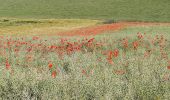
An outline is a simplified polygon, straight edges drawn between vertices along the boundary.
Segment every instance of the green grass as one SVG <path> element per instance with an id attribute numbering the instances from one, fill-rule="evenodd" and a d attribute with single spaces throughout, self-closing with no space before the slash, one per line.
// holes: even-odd
<path id="1" fill-rule="evenodd" d="M 0 0 L 0 16 L 3 17 L 7 17 L 28 18 L 62 18 L 60 19 L 67 18 L 73 18 L 94 19 L 108 19 L 124 21 L 150 21 L 169 22 L 170 20 L 170 6 L 169 8 L 170 1 L 168 0 L 96 0 L 46 0 Z"/>
<path id="2" fill-rule="evenodd" d="M 81 37 L 56 37 L 44 36 L 37 40 L 32 40 L 31 36 L 26 36 L 22 38 L 17 36 L 11 37 L 10 38 L 7 34 L 4 38 L 0 38 L 1 44 L 0 55 L 0 98 L 5 99 L 39 99 L 48 100 L 46 99 L 55 100 L 71 100 L 69 99 L 78 100 L 111 100 L 109 99 L 118 100 L 168 100 L 170 97 L 169 93 L 170 87 L 169 80 L 165 80 L 165 76 L 168 75 L 170 76 L 170 70 L 167 69 L 168 64 L 166 59 L 162 58 L 159 49 L 160 51 L 159 41 L 162 35 L 164 36 L 163 41 L 167 39 L 164 46 L 162 50 L 170 56 L 170 40 L 170 28 L 162 26 L 153 26 L 149 27 L 133 27 L 125 29 L 121 31 L 113 32 L 107 34 L 103 34 L 95 36 L 95 41 L 93 42 L 91 47 L 84 46 L 80 52 L 75 52 L 70 55 L 64 54 L 63 59 L 60 59 L 61 56 L 57 56 L 61 51 L 49 50 L 47 46 L 56 45 L 61 45 L 67 47 L 69 46 L 66 44 L 64 45 L 60 44 L 60 38 L 68 38 L 72 42 L 78 39 L 84 39 Z M 130 43 L 137 40 L 136 32 L 146 32 L 145 38 L 141 40 L 141 44 L 137 50 L 133 49 L 132 44 L 126 49 L 122 48 L 121 41 L 123 38 L 127 37 Z M 107 59 L 107 55 L 102 55 L 101 52 L 108 50 L 114 50 L 115 48 L 119 49 L 119 56 L 112 59 L 114 63 L 113 65 L 108 63 Z M 19 44 L 19 46 L 12 45 L 19 42 L 11 42 L 10 48 L 5 44 L 12 40 L 20 41 L 22 43 L 26 41 L 29 45 L 23 45 Z M 45 46 L 36 47 L 32 47 L 33 51 L 27 53 L 27 49 L 31 48 L 30 43 L 35 44 L 45 44 Z M 151 55 L 145 58 L 144 56 L 144 52 L 150 49 L 153 50 Z M 7 58 L 11 66 L 10 70 L 5 69 L 5 62 Z M 51 78 L 51 72 L 57 69 L 57 74 L 56 78 Z M 158 35 L 159 40 L 154 40 L 156 44 L 153 46 L 150 40 L 154 39 L 155 35 Z M 127 72 L 124 74 L 116 74 L 115 71 L 117 70 L 124 70 Z M 93 46 L 98 42 L 104 43 L 104 46 L 100 47 Z M 52 69 L 48 69 L 48 62 L 51 61 L 53 65 Z M 14 49 L 19 49 L 19 53 L 17 55 Z M 126 57 L 123 57 L 123 52 L 126 51 Z M 28 56 L 32 56 L 30 60 L 26 60 Z M 82 69 L 86 70 L 86 74 L 82 73 Z M 99 62 L 98 58 L 103 59 Z"/>
<path id="3" fill-rule="evenodd" d="M 70 30 L 74 29 L 79 28 L 90 26 L 93 26 L 97 24 L 101 24 L 103 22 L 98 20 L 82 19 L 29 19 L 5 18 L 1 18 L 0 21 L 0 34 L 21 34 L 25 35 L 32 34 L 56 34 L 56 33 Z"/>

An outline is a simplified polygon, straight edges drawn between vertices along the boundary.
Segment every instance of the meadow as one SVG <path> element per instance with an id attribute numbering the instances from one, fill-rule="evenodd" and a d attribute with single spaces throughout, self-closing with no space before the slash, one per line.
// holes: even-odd
<path id="1" fill-rule="evenodd" d="M 170 96 L 170 16 L 170 1 L 168 0 L 85 0 L 4 0 L 0 0 L 0 100 L 169 100 Z"/>
<path id="2" fill-rule="evenodd" d="M 41 100 L 64 100 L 62 99 L 71 100 L 92 100 L 94 99 L 107 100 L 168 100 L 170 91 L 170 62 L 169 58 L 170 50 L 170 42 L 169 40 L 170 36 L 168 32 L 170 32 L 170 28 L 163 26 L 147 26 L 143 27 L 131 27 L 120 30 L 122 31 L 108 32 L 100 35 L 84 37 L 82 36 L 67 37 L 59 36 L 56 37 L 52 36 L 15 36 L 3 35 L 1 36 L 0 63 L 0 97 L 3 99 L 17 99 L 32 100 L 36 99 Z"/>
<path id="3" fill-rule="evenodd" d="M 67 0 L 18 0 L 0 0 L 0 16 L 3 17 L 7 17 L 12 18 L 10 17 L 21 18 L 35 18 L 39 19 L 40 18 L 51 18 L 66 19 L 70 18 L 70 19 L 74 18 L 75 19 L 102 19 L 120 21 L 143 21 L 162 22 L 166 22 L 170 21 L 170 6 L 169 8 L 170 3 L 169 0 L 117 0 Z"/>
<path id="4" fill-rule="evenodd" d="M 40 35 L 56 34 L 60 32 L 67 31 L 74 29 L 85 27 L 92 26 L 102 23 L 102 20 L 98 20 L 84 19 L 30 19 L 24 18 L 26 19 L 14 18 L 0 18 L 0 34 L 17 35 Z"/>

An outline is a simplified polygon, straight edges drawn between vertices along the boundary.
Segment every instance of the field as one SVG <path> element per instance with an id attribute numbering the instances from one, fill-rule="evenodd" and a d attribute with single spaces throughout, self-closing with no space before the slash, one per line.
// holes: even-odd
<path id="1" fill-rule="evenodd" d="M 153 26 L 143 27 L 140 26 L 136 27 L 132 27 L 123 29 L 120 31 L 110 32 L 94 36 L 94 35 L 86 37 L 74 36 L 57 37 L 49 36 L 13 36 L 13 37 L 6 35 L 1 36 L 1 59 L 0 57 L 1 67 L 0 71 L 1 73 L 0 96 L 4 99 L 45 99 L 55 99 L 59 100 L 66 99 L 126 99 L 151 100 L 149 99 L 159 100 L 166 100 L 169 98 L 170 84 L 169 85 L 170 73 L 169 61 L 170 47 L 169 34 L 170 28 L 165 26 Z"/>
<path id="2" fill-rule="evenodd" d="M 77 0 L 48 0 L 19 0 L 15 1 L 11 0 L 0 1 L 0 100 L 83 100 L 169 100 L 170 96 L 170 13 L 169 0 L 97 0 L 87 0 L 83 1 Z"/>
<path id="3" fill-rule="evenodd" d="M 45 35 L 50 34 L 54 34 L 66 31 L 83 27 L 92 26 L 97 25 L 95 24 L 103 22 L 98 20 L 82 19 L 28 19 L 8 18 L 1 18 L 0 21 L 0 34 L 20 35 L 40 35 L 44 34 Z"/>
<path id="4" fill-rule="evenodd" d="M 170 6 L 169 8 L 170 3 L 169 0 L 117 0 L 67 0 L 18 0 L 0 0 L 0 16 L 3 17 L 7 17 L 28 18 L 53 18 L 66 19 L 70 18 L 81 19 L 103 19 L 119 21 L 150 21 L 154 22 L 157 21 L 165 22 L 170 21 Z"/>

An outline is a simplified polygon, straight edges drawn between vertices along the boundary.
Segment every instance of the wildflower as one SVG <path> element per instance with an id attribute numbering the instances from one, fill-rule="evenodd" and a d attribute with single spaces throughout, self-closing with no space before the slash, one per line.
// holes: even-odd
<path id="1" fill-rule="evenodd" d="M 15 47 L 14 51 L 17 52 L 20 50 L 16 48 Z"/>
<path id="2" fill-rule="evenodd" d="M 65 44 L 65 43 L 67 40 L 68 39 L 61 38 L 60 41 L 61 44 Z"/>
<path id="3" fill-rule="evenodd" d="M 114 52 L 110 51 L 108 53 L 108 58 L 107 59 L 108 63 L 113 64 L 112 57 L 113 57 L 113 53 Z"/>
<path id="4" fill-rule="evenodd" d="M 51 75 L 53 77 L 51 78 L 56 78 L 57 72 L 55 71 L 53 71 Z"/>
<path id="5" fill-rule="evenodd" d="M 107 59 L 109 64 L 112 64 L 113 66 L 114 62 L 110 59 Z"/>
<path id="6" fill-rule="evenodd" d="M 137 38 L 138 36 L 138 39 L 142 39 L 143 37 L 144 36 L 140 33 L 136 33 L 138 34 Z"/>
<path id="7" fill-rule="evenodd" d="M 51 60 L 48 65 L 49 69 L 51 69 L 53 65 L 51 62 Z"/>
<path id="8" fill-rule="evenodd" d="M 8 47 L 11 43 L 8 41 L 8 43 L 7 41 Z"/>
<path id="9" fill-rule="evenodd" d="M 90 38 L 92 39 L 88 40 L 88 43 L 92 43 L 95 38 Z"/>
<path id="10" fill-rule="evenodd" d="M 122 43 L 125 49 L 126 48 L 128 47 L 128 40 L 127 39 L 123 39 L 123 43 Z"/>
<path id="11" fill-rule="evenodd" d="M 83 69 L 82 72 L 82 74 L 86 75 L 86 70 Z"/>
<path id="12" fill-rule="evenodd" d="M 118 57 L 119 53 L 119 50 L 117 49 L 115 49 L 113 53 L 114 55 L 114 57 Z"/>
<path id="13" fill-rule="evenodd" d="M 109 51 L 108 54 L 108 58 L 106 59 L 110 59 L 108 60 L 112 59 L 113 52 L 111 51 Z"/>
<path id="14" fill-rule="evenodd" d="M 170 71 L 170 65 L 166 67 L 168 68 L 166 69 L 169 69 Z"/>
<path id="15" fill-rule="evenodd" d="M 51 49 L 56 48 L 56 46 L 51 45 L 49 48 Z"/>
<path id="16" fill-rule="evenodd" d="M 70 42 L 67 42 L 68 46 L 72 47 L 74 45 Z"/>
<path id="17" fill-rule="evenodd" d="M 138 45 L 139 45 L 137 41 L 133 42 L 133 45 L 134 49 L 137 49 Z"/>
<path id="18" fill-rule="evenodd" d="M 31 39 L 34 40 L 38 40 L 40 38 L 37 36 L 35 36 Z"/>
<path id="19" fill-rule="evenodd" d="M 31 52 L 32 48 L 28 48 L 27 51 L 27 52 Z"/>
<path id="20" fill-rule="evenodd" d="M 6 62 L 6 69 L 9 70 L 10 69 L 10 65 L 7 59 Z"/>

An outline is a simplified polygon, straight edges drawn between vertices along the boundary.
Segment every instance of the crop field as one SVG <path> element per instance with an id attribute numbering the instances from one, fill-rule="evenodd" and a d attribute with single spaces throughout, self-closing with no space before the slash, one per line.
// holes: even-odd
<path id="1" fill-rule="evenodd" d="M 170 96 L 170 11 L 170 0 L 82 0 L 4 0 L 0 0 L 0 100 L 169 100 Z"/>

